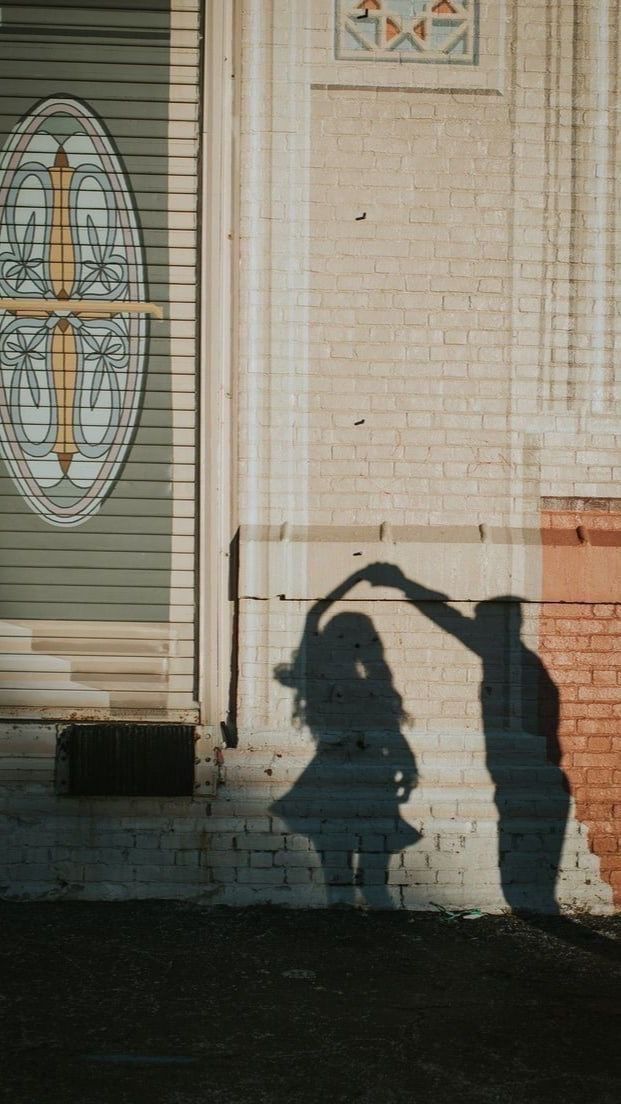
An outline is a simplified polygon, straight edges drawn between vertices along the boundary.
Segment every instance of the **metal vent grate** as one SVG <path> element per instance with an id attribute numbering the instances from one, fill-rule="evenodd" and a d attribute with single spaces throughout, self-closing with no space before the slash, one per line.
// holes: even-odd
<path id="1" fill-rule="evenodd" d="M 192 725 L 106 723 L 102 724 L 72 724 L 59 733 L 57 744 L 56 787 L 58 792 L 71 796 L 193 796 L 194 790 L 195 747 L 196 742 L 195 729 Z"/>

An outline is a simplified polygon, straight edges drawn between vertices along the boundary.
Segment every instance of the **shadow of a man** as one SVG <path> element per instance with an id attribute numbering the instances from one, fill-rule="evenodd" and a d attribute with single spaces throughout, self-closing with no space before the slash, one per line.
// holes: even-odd
<path id="1" fill-rule="evenodd" d="M 309 610 L 299 646 L 290 663 L 277 666 L 273 675 L 280 683 L 295 690 L 293 720 L 308 727 L 315 743 L 315 755 L 287 794 L 273 804 L 270 810 L 284 821 L 291 832 L 308 837 L 319 856 L 325 877 L 328 904 L 356 904 L 357 894 L 380 909 L 395 907 L 386 881 L 391 856 L 416 843 L 421 835 L 400 816 L 399 806 L 406 802 L 417 781 L 416 760 L 401 730 L 406 715 L 384 655 L 384 649 L 370 617 L 356 612 L 339 612 L 323 625 L 319 624 L 331 605 L 340 599 L 363 577 L 357 572 Z"/>
<path id="2" fill-rule="evenodd" d="M 559 765 L 559 692 L 541 659 L 522 640 L 521 599 L 507 594 L 477 603 L 473 619 L 450 606 L 448 596 L 408 579 L 396 565 L 379 563 L 368 566 L 363 575 L 372 586 L 396 588 L 424 615 L 481 659 L 482 669 L 479 694 L 486 749 L 486 764 L 495 787 L 494 798 L 498 813 L 499 866 L 503 893 L 513 912 L 532 908 L 538 912 L 559 913 L 555 889 L 569 806 L 568 786 Z M 524 836 L 538 841 L 536 866 L 527 848 L 515 851 L 515 842 L 520 835 L 514 821 L 530 822 Z M 516 763 L 522 743 L 523 763 Z M 545 759 L 554 766 L 545 771 Z"/>

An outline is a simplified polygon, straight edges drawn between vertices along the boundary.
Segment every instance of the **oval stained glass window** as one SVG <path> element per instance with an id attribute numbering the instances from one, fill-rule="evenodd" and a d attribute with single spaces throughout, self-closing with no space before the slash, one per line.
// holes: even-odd
<path id="1" fill-rule="evenodd" d="M 12 478 L 28 505 L 53 526 L 77 526 L 97 511 L 114 484 L 129 449 L 138 418 L 144 379 L 149 316 L 161 317 L 161 310 L 146 301 L 145 267 L 138 223 L 125 173 L 103 124 L 84 103 L 62 96 L 39 102 L 11 133 L 0 159 L 0 447 Z"/>

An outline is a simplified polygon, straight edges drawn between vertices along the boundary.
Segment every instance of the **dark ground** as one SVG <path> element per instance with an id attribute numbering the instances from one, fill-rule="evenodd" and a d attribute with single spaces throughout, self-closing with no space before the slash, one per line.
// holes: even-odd
<path id="1" fill-rule="evenodd" d="M 619 1104 L 621 1095 L 621 918 L 573 923 L 551 919 L 534 924 L 513 918 L 448 921 L 422 914 L 204 909 L 197 906 L 150 902 L 137 904 L 5 904 L 0 906 L 0 1044 L 3 1051 L 0 1100 L 18 1104 L 379 1104 Z"/>

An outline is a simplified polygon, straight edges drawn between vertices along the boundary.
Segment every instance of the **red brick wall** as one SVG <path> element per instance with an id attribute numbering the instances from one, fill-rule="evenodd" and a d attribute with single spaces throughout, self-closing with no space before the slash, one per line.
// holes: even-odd
<path id="1" fill-rule="evenodd" d="M 547 511 L 542 515 L 544 604 L 540 626 L 540 655 L 560 692 L 559 741 L 562 767 L 575 800 L 578 818 L 588 826 L 590 847 L 600 860 L 601 877 L 612 886 L 616 904 L 621 904 L 621 603 L 615 604 L 621 578 L 621 513 L 563 511 Z M 613 601 L 586 600 L 607 596 Z"/>

